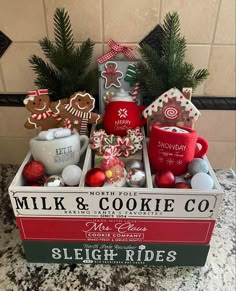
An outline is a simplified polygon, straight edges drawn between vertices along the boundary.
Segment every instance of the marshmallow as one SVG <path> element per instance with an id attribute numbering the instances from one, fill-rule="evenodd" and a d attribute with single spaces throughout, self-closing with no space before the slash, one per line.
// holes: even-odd
<path id="1" fill-rule="evenodd" d="M 54 139 L 54 135 L 53 132 L 49 131 L 41 131 L 38 135 L 37 139 L 42 140 L 52 140 Z"/>
<path id="2" fill-rule="evenodd" d="M 63 129 L 59 129 L 53 132 L 54 136 L 54 138 L 59 138 L 66 137 L 71 135 L 71 130 L 68 128 L 61 128 Z"/>

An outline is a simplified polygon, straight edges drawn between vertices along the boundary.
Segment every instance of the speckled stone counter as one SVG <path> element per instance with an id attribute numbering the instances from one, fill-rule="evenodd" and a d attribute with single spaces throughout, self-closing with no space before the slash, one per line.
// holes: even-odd
<path id="1" fill-rule="evenodd" d="M 191 291 L 195 290 L 202 291 L 231 291 L 235 290 L 235 216 L 236 178 L 231 170 L 217 170 L 216 173 L 225 194 L 221 207 L 217 222 L 211 242 L 211 246 L 206 265 L 203 267 L 160 267 L 93 265 L 41 264 L 30 264 L 25 260 L 21 242 L 8 195 L 8 187 L 14 176 L 17 170 L 17 166 L 10 166 L 4 165 L 0 167 L 0 284 L 0 291 L 57 291 L 62 290 L 75 291 L 88 291 L 92 290 L 113 291 L 164 291 L 168 290 L 175 291 Z"/>

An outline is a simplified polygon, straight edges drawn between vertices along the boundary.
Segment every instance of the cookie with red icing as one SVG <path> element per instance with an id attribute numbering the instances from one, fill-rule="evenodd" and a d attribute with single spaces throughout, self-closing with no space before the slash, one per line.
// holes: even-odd
<path id="1" fill-rule="evenodd" d="M 29 91 L 26 97 L 23 102 L 27 110 L 31 112 L 31 115 L 27 120 L 24 125 L 24 127 L 28 129 L 32 129 L 41 127 L 42 130 L 47 130 L 47 129 L 59 127 L 60 122 L 61 118 L 59 114 L 58 107 L 60 105 L 61 101 L 53 102 L 50 101 L 50 98 L 48 94 L 48 90 L 46 89 L 38 89 L 40 90 Z"/>
<path id="2" fill-rule="evenodd" d="M 83 92 L 76 92 L 69 98 L 69 102 L 63 105 L 61 104 L 59 108 L 60 115 L 62 119 L 60 123 L 61 126 L 66 128 L 75 129 L 81 134 L 87 134 L 88 130 L 87 128 L 88 124 L 98 124 L 102 122 L 103 118 L 98 114 L 92 112 L 95 106 L 95 100 L 89 93 Z"/>
<path id="3" fill-rule="evenodd" d="M 105 77 L 105 85 L 104 85 L 106 89 L 111 88 L 109 87 L 114 86 L 118 88 L 121 87 L 120 79 L 123 77 L 123 73 L 121 71 L 117 70 L 117 63 L 110 61 L 108 62 L 106 62 L 105 67 L 106 71 L 101 72 L 101 75 L 104 79 Z"/>

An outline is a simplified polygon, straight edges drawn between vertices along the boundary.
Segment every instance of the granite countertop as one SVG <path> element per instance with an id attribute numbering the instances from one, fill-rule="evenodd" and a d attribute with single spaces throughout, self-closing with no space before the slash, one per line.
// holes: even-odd
<path id="1" fill-rule="evenodd" d="M 211 241 L 211 246 L 205 267 L 181 267 L 127 266 L 63 264 L 36 264 L 28 263 L 25 259 L 19 234 L 8 195 L 8 187 L 17 170 L 17 166 L 7 165 L 0 165 L 0 251 L 0 291 L 57 291 L 62 290 L 75 291 L 88 291 L 92 290 L 111 291 L 164 291 L 168 290 L 175 291 L 179 290 L 184 291 L 196 290 L 223 291 L 228 291 L 235 290 L 235 208 L 236 182 L 234 173 L 230 170 L 217 170 L 216 174 L 225 194 Z"/>

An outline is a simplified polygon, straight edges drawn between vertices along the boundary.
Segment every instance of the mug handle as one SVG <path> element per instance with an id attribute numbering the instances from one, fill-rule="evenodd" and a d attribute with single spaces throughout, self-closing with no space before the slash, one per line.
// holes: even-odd
<path id="1" fill-rule="evenodd" d="M 208 150 L 209 145 L 208 144 L 207 140 L 201 137 L 198 137 L 197 140 L 197 144 L 200 144 L 201 145 L 201 149 L 196 151 L 195 154 L 195 158 L 201 158 L 205 155 Z"/>
<path id="2" fill-rule="evenodd" d="M 88 136 L 84 135 L 80 135 L 81 148 L 80 151 L 80 156 L 83 154 L 88 146 L 89 142 L 89 140 Z"/>

